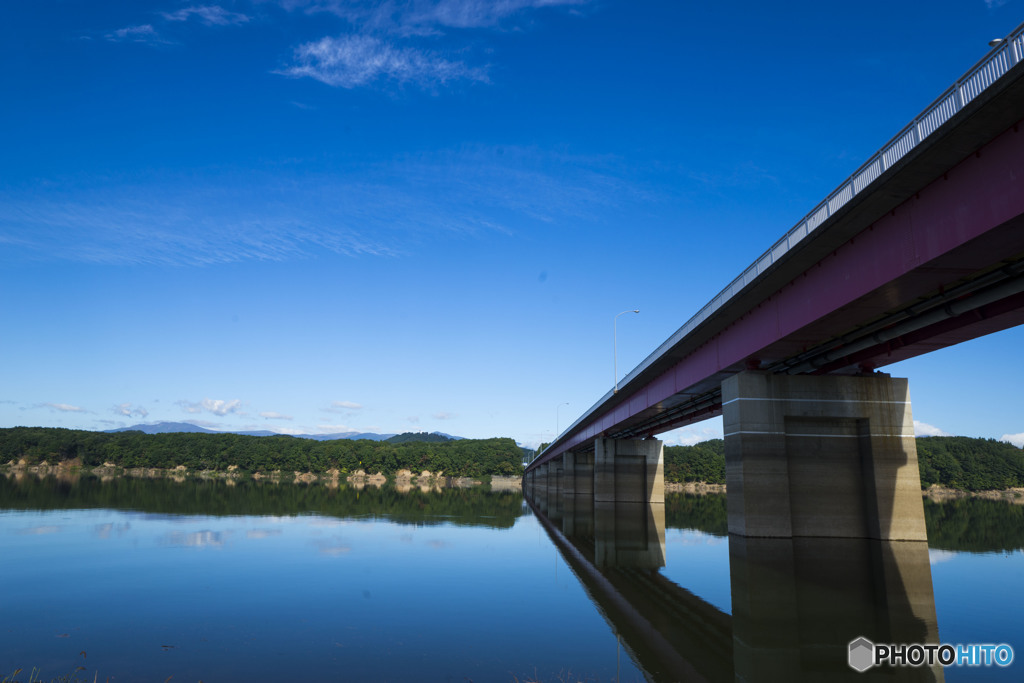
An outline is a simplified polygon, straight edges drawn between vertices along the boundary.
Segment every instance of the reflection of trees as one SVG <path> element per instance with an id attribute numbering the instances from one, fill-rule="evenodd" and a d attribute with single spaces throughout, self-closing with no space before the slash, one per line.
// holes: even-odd
<path id="1" fill-rule="evenodd" d="M 431 525 L 443 523 L 509 529 L 524 512 L 520 493 L 492 493 L 468 489 L 446 489 L 430 492 L 415 490 L 402 494 L 393 487 L 371 488 L 360 491 L 344 487 L 333 489 L 320 485 L 277 484 L 245 480 L 236 483 L 217 480 L 195 480 L 179 483 L 165 479 L 118 478 L 106 482 L 86 475 L 73 484 L 52 477 L 40 478 L 29 476 L 17 481 L 0 476 L 0 500 L 4 509 L 27 510 L 70 509 L 116 509 L 165 514 L 227 516 L 233 515 L 286 516 L 313 514 L 343 518 L 365 517 L 386 519 L 399 524 Z"/>
<path id="2" fill-rule="evenodd" d="M 665 502 L 666 527 L 692 529 L 713 535 L 723 537 L 728 535 L 728 524 L 726 506 L 726 494 L 695 495 L 691 494 L 666 494 Z"/>
<path id="3" fill-rule="evenodd" d="M 924 500 L 924 510 L 930 547 L 939 549 L 969 552 L 1001 552 L 1024 548 L 1024 506 L 979 498 L 964 498 L 941 503 Z"/>
<path id="4" fill-rule="evenodd" d="M 940 503 L 924 499 L 924 510 L 929 548 L 968 552 L 1001 552 L 1024 548 L 1024 506 L 975 497 L 958 499 Z M 667 494 L 665 498 L 666 527 L 692 529 L 718 536 L 726 536 L 728 532 L 725 494 L 694 495 L 690 494 Z"/>

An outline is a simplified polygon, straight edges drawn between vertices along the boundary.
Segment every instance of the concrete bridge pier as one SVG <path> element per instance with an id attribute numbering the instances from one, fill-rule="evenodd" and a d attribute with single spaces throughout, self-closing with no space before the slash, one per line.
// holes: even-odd
<path id="1" fill-rule="evenodd" d="M 663 442 L 656 439 L 621 439 L 597 438 L 594 443 L 593 492 L 595 503 L 664 503 Z"/>
<path id="2" fill-rule="evenodd" d="M 907 379 L 878 374 L 867 376 L 789 376 L 750 371 L 730 377 L 722 383 L 729 532 L 740 536 L 786 538 L 809 537 L 927 541 Z"/>
<path id="3" fill-rule="evenodd" d="M 594 463 L 594 453 L 586 451 L 574 452 L 569 451 L 563 455 L 563 494 L 568 495 L 573 495 L 593 497 Z"/>

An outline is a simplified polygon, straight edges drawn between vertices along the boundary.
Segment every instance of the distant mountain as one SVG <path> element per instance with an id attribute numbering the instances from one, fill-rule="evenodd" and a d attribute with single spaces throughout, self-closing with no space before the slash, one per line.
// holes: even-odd
<path id="1" fill-rule="evenodd" d="M 147 434 L 168 433 L 175 432 L 198 433 L 208 433 L 212 434 L 217 432 L 188 423 L 180 422 L 160 422 L 151 424 L 140 424 L 124 428 L 105 430 L 107 432 L 111 432 L 140 431 Z"/>
<path id="2" fill-rule="evenodd" d="M 305 438 L 322 441 L 344 439 L 349 440 L 364 439 L 378 441 L 383 441 L 395 436 L 395 434 L 383 434 L 355 432 L 347 432 L 343 433 L 323 434 L 310 435 L 306 434 L 302 435 L 295 435 L 299 438 Z"/>
<path id="3" fill-rule="evenodd" d="M 321 441 L 343 439 L 364 439 L 378 441 L 386 440 L 397 435 L 357 432 L 350 432 L 326 434 L 308 434 L 288 435 L 265 430 L 251 431 L 218 431 L 208 429 L 184 422 L 158 422 L 150 424 L 139 424 L 128 427 L 104 431 L 111 432 L 140 431 L 147 434 L 168 433 L 205 433 L 209 434 L 230 433 L 251 436 L 291 436 Z"/>

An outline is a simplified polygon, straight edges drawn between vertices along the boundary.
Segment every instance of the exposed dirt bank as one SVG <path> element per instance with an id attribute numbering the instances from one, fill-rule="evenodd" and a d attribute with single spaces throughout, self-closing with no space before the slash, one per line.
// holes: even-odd
<path id="1" fill-rule="evenodd" d="M 193 472 L 180 465 L 172 469 L 146 468 L 124 468 L 110 462 L 94 467 L 83 467 L 80 461 L 67 461 L 52 465 L 46 462 L 30 465 L 23 461 L 0 464 L 0 474 L 18 479 L 31 475 L 38 477 L 55 476 L 60 480 L 75 481 L 84 473 L 99 477 L 104 481 L 124 476 L 135 478 L 166 478 L 181 482 L 188 478 L 221 479 L 233 484 L 248 476 L 255 480 L 276 483 L 322 484 L 335 489 L 344 482 L 358 490 L 369 486 L 380 488 L 390 481 L 382 472 L 368 473 L 362 469 L 348 474 L 335 469 L 322 473 L 302 472 L 258 471 L 248 475 L 241 473 L 234 464 L 225 471 L 206 470 Z M 443 472 L 423 471 L 417 475 L 404 468 L 391 479 L 397 489 L 404 493 L 416 488 L 423 492 L 438 491 L 444 488 L 468 488 L 479 486 L 484 482 L 474 478 L 445 476 Z M 521 480 L 517 477 L 505 477 L 495 476 L 492 481 L 492 490 L 501 491 L 521 489 Z"/>
<path id="2" fill-rule="evenodd" d="M 998 500 L 1020 505 L 1024 505 L 1024 488 L 1013 488 L 1002 490 L 994 490 L 973 492 L 934 485 L 922 491 L 923 496 L 934 502 L 945 502 L 958 499 L 971 497 L 992 500 Z"/>

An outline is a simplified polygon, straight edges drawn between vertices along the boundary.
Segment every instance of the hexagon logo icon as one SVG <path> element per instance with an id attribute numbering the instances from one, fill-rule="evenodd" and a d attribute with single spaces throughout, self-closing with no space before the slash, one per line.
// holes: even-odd
<path id="1" fill-rule="evenodd" d="M 870 641 L 863 637 L 859 637 L 849 643 L 848 662 L 850 667 L 859 672 L 863 672 L 872 667 L 874 658 L 874 644 Z"/>

